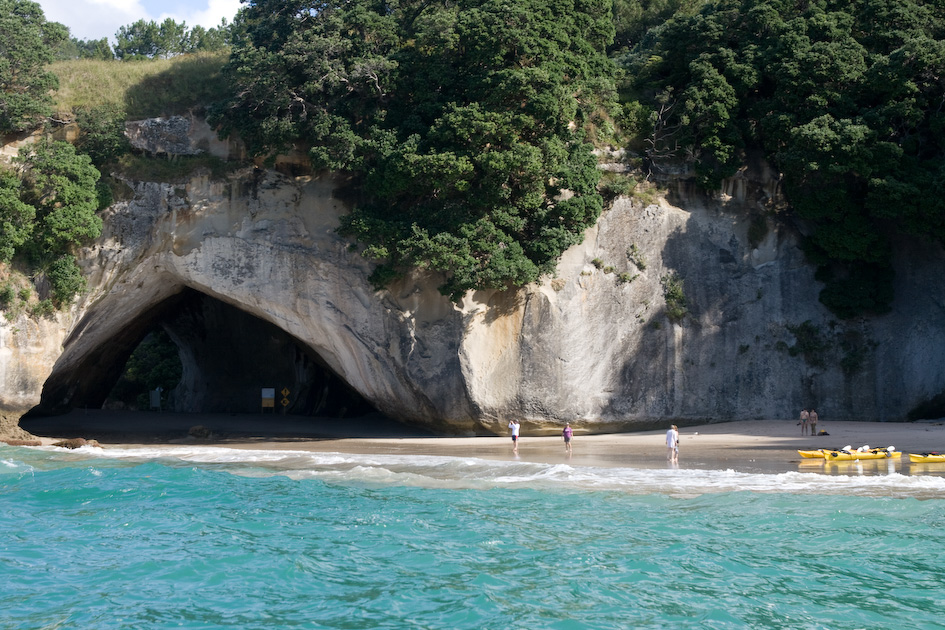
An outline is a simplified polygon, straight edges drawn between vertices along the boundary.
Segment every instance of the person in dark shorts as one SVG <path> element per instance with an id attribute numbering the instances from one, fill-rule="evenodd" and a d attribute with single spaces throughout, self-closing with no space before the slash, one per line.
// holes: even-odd
<path id="1" fill-rule="evenodd" d="M 515 420 L 511 420 L 508 426 L 512 431 L 513 452 L 517 452 L 520 433 L 520 423 Z"/>
<path id="2" fill-rule="evenodd" d="M 569 455 L 572 451 L 572 447 L 571 443 L 573 436 L 573 431 L 571 427 L 570 428 L 570 423 L 566 423 L 566 425 L 562 433 L 563 438 L 565 445 L 566 451 Z"/>

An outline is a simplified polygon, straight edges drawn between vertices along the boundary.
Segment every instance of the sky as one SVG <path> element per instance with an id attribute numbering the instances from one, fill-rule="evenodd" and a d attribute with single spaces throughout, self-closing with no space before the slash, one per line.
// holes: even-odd
<path id="1" fill-rule="evenodd" d="M 140 19 L 162 22 L 169 17 L 179 23 L 184 22 L 190 27 L 199 25 L 208 28 L 218 26 L 224 17 L 230 23 L 241 5 L 239 0 L 35 0 L 42 8 L 47 20 L 61 23 L 68 27 L 72 36 L 78 39 L 93 40 L 107 38 L 111 44 L 115 44 L 115 34 L 120 27 L 132 24 Z"/>

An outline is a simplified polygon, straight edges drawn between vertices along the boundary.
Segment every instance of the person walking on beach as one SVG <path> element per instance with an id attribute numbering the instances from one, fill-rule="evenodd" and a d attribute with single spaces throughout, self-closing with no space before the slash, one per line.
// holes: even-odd
<path id="1" fill-rule="evenodd" d="M 573 431 L 571 427 L 570 428 L 570 423 L 566 423 L 566 425 L 562 433 L 563 439 L 565 444 L 566 452 L 570 455 L 572 451 L 572 447 L 571 442 L 573 435 Z"/>
<path id="2" fill-rule="evenodd" d="M 817 412 L 813 409 L 811 409 L 809 415 L 809 419 L 810 435 L 816 435 L 816 429 L 819 418 Z"/>
<path id="3" fill-rule="evenodd" d="M 518 448 L 518 444 L 520 432 L 520 423 L 513 419 L 508 425 L 512 432 L 513 452 L 517 452 Z"/>
<path id="4" fill-rule="evenodd" d="M 809 419 L 809 414 L 806 408 L 801 411 L 800 415 L 801 435 L 806 435 L 808 427 Z"/>
<path id="5" fill-rule="evenodd" d="M 678 449 L 679 435 L 677 425 L 671 425 L 671 427 L 666 434 L 666 442 L 668 450 L 668 459 L 670 462 L 674 462 L 678 461 Z"/>

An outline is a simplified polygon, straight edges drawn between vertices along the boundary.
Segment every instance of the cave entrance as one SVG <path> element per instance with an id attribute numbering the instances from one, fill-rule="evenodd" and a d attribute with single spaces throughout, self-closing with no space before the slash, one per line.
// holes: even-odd
<path id="1" fill-rule="evenodd" d="M 377 411 L 324 364 L 319 356 L 283 330 L 234 307 L 190 289 L 178 302 L 172 313 L 155 322 L 150 337 L 146 335 L 135 349 L 164 334 L 178 349 L 181 367 L 180 382 L 171 389 L 164 383 L 163 404 L 170 411 L 194 413 L 247 413 L 274 412 L 317 417 L 347 417 L 363 415 Z M 276 408 L 262 409 L 262 388 L 276 389 Z M 148 385 L 149 390 L 161 384 L 160 373 Z M 107 406 L 108 398 L 100 405 Z M 112 385 L 121 383 L 121 377 Z"/>
<path id="2" fill-rule="evenodd" d="M 82 410 L 148 412 L 153 401 L 149 393 L 160 387 L 160 410 L 190 414 L 253 414 L 261 419 L 285 416 L 346 419 L 380 415 L 374 407 L 327 366 L 317 353 L 277 326 L 195 290 L 185 289 L 123 327 L 67 374 L 54 372 L 47 381 L 40 405 L 21 420 L 21 426 L 32 433 L 31 419 Z M 264 408 L 262 398 L 263 389 L 275 389 L 274 407 Z"/>

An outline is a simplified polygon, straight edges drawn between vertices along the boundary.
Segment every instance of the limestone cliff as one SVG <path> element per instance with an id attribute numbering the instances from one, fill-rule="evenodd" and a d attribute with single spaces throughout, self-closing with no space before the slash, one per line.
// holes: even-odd
<path id="1" fill-rule="evenodd" d="M 161 323 L 180 346 L 186 372 L 175 402 L 184 411 L 243 409 L 258 405 L 259 387 L 287 385 L 294 413 L 309 413 L 325 403 L 321 385 L 313 386 L 310 375 L 320 369 L 391 417 L 448 433 L 503 432 L 510 418 L 521 418 L 530 432 L 557 431 L 565 419 L 595 431 L 650 427 L 658 423 L 794 417 L 802 406 L 816 406 L 822 419 L 899 420 L 917 404 L 945 391 L 945 252 L 917 241 L 901 244 L 896 265 L 898 284 L 893 312 L 881 317 L 838 323 L 817 300 L 820 286 L 798 247 L 798 234 L 770 218 L 763 241 L 750 245 L 747 209 L 774 211 L 779 202 L 775 176 L 747 169 L 716 198 L 706 199 L 676 184 L 672 194 L 649 202 L 620 198 L 561 260 L 554 277 L 516 291 L 481 291 L 453 304 L 437 292 L 438 278 L 419 273 L 385 291 L 375 291 L 366 280 L 371 267 L 335 229 L 346 206 L 338 194 L 340 180 L 329 174 L 294 177 L 252 167 L 219 182 L 199 174 L 177 184 L 130 182 L 135 196 L 106 210 L 104 235 L 82 253 L 90 289 L 72 309 L 53 320 L 0 320 L 0 406 L 9 420 L 37 405 L 48 411 L 101 402 L 136 343 L 149 328 Z M 667 316 L 666 280 L 674 275 L 682 287 L 686 311 Z"/>

